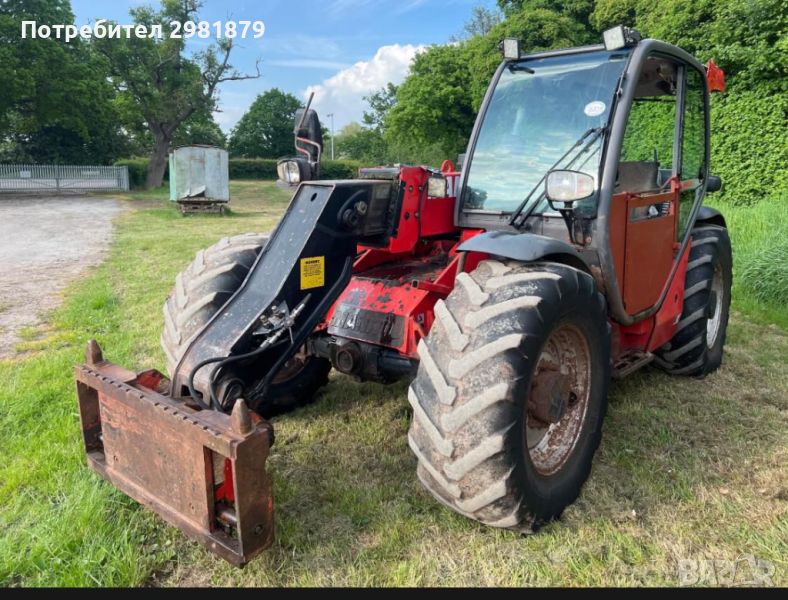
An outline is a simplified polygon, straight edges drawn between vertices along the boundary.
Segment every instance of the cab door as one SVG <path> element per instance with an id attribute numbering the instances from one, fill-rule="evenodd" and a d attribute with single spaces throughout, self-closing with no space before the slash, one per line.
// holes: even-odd
<path id="1" fill-rule="evenodd" d="M 705 170 L 705 121 L 704 88 L 698 72 L 673 58 L 655 55 L 646 59 L 636 90 L 623 140 L 611 208 L 611 241 L 617 278 L 621 286 L 625 311 L 632 316 L 652 307 L 658 302 L 672 272 L 681 242 L 686 234 L 693 207 L 702 191 L 702 177 Z"/>

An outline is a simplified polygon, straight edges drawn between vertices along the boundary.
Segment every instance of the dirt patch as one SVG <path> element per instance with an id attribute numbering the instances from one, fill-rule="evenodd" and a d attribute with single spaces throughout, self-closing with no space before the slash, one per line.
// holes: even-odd
<path id="1" fill-rule="evenodd" d="M 13 197 L 0 196 L 0 359 L 12 356 L 22 328 L 39 324 L 41 315 L 59 304 L 63 288 L 87 268 L 98 263 L 107 247 L 112 229 L 112 219 L 123 210 L 122 205 L 114 200 L 91 197 Z"/>

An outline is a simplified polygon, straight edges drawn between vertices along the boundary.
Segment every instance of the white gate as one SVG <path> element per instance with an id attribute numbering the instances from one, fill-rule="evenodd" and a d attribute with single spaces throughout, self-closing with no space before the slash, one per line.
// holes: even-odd
<path id="1" fill-rule="evenodd" d="M 33 191 L 58 193 L 64 191 L 129 191 L 128 167 L 124 166 L 51 165 L 20 165 L 0 164 L 0 192 L 18 192 Z"/>

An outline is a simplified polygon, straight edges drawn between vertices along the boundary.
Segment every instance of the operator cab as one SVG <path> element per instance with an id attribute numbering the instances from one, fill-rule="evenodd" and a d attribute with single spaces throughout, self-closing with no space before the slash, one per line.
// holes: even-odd
<path id="1" fill-rule="evenodd" d="M 708 94 L 707 70 L 721 81 L 722 74 L 711 62 L 706 68 L 684 50 L 657 40 L 642 40 L 637 31 L 621 26 L 605 33 L 605 44 L 522 55 L 515 39 L 503 42 L 505 57 L 491 82 L 469 141 L 456 207 L 457 226 L 489 232 L 462 246 L 463 250 L 485 251 L 486 241 L 513 234 L 521 245 L 536 243 L 533 235 L 526 239 L 521 233 L 537 234 L 566 244 L 566 256 L 577 255 L 597 272 L 598 286 L 610 291 L 610 311 L 623 324 L 655 312 L 664 300 L 666 282 L 670 280 L 686 247 L 705 192 L 719 189 L 719 178 L 709 177 Z"/>

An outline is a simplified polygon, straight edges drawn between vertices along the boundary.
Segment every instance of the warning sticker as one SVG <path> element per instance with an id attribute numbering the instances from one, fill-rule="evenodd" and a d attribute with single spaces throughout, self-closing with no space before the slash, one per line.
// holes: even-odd
<path id="1" fill-rule="evenodd" d="M 300 261 L 300 289 L 303 290 L 321 287 L 325 286 L 325 256 L 302 258 Z"/>

